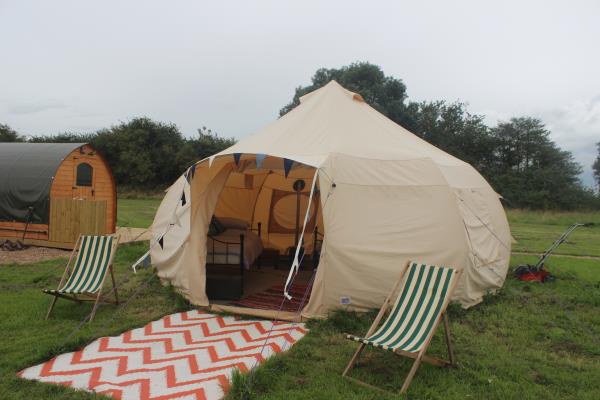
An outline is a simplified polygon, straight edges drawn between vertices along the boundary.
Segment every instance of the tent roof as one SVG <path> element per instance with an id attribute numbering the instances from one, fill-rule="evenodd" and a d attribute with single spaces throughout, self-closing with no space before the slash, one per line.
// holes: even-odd
<path id="1" fill-rule="evenodd" d="M 65 157 L 84 143 L 0 143 L 0 220 L 26 222 L 28 211 L 28 207 L 33 206 L 34 210 L 31 223 L 48 223 L 48 198 L 55 173 Z"/>
<path id="2" fill-rule="evenodd" d="M 389 119 L 367 104 L 360 95 L 347 90 L 335 81 L 331 81 L 324 86 L 301 97 L 299 106 L 253 135 L 243 139 L 231 147 L 214 156 L 237 153 L 256 154 L 266 154 L 290 159 L 316 167 L 321 166 L 330 154 L 342 154 L 357 157 L 380 160 L 407 160 L 429 158 L 439 165 L 450 166 L 464 166 L 464 162 L 448 154 L 423 140 Z"/>

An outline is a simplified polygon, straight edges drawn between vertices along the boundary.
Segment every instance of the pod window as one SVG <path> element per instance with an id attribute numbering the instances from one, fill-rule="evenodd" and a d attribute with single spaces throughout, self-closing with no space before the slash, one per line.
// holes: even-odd
<path id="1" fill-rule="evenodd" d="M 76 186 L 85 186 L 92 187 L 93 170 L 92 166 L 86 163 L 82 163 L 77 166 Z"/>

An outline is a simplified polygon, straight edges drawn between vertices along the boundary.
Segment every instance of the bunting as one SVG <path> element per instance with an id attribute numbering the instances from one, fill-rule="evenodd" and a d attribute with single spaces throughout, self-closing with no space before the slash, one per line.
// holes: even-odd
<path id="1" fill-rule="evenodd" d="M 266 154 L 256 154 L 256 168 L 261 170 L 263 162 L 266 157 Z"/>
<path id="2" fill-rule="evenodd" d="M 284 172 L 286 179 L 293 165 L 294 161 L 286 158 L 284 158 Z"/>
<path id="3" fill-rule="evenodd" d="M 194 163 L 188 168 L 184 174 L 184 176 L 189 185 L 195 174 L 196 167 L 196 163 Z"/>
<path id="4" fill-rule="evenodd" d="M 241 157 L 242 154 L 240 153 L 234 153 L 233 155 L 236 166 L 239 166 L 240 161 Z"/>
<path id="5" fill-rule="evenodd" d="M 160 237 L 157 242 L 158 242 L 158 243 L 162 250 L 163 248 L 164 250 L 164 235 Z"/>
<path id="6" fill-rule="evenodd" d="M 181 203 L 182 207 L 186 205 L 187 201 L 186 200 L 185 191 L 183 191 L 181 197 Z"/>

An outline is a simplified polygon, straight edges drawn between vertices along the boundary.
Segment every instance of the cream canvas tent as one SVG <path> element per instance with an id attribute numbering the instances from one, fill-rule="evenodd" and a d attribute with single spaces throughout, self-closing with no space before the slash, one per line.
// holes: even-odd
<path id="1" fill-rule="evenodd" d="M 365 103 L 361 96 L 333 82 L 302 97 L 299 106 L 263 129 L 221 152 L 194 165 L 169 188 L 157 212 L 152 228 L 154 238 L 162 244 L 151 248 L 151 257 L 161 279 L 171 284 L 193 304 L 201 306 L 210 305 L 206 293 L 207 231 L 212 215 L 241 218 L 252 225 L 262 221 L 264 246 L 282 250 L 295 245 L 295 235 L 278 232 L 269 220 L 292 221 L 296 216 L 294 200 L 274 203 L 274 198 L 291 189 L 293 182 L 300 178 L 305 181 L 303 210 L 311 198 L 313 202 L 305 229 L 304 243 L 310 247 L 311 223 L 324 233 L 320 260 L 308 302 L 302 311 L 302 317 L 320 317 L 339 307 L 361 310 L 379 308 L 407 259 L 465 269 L 453 299 L 467 307 L 477 304 L 484 295 L 502 287 L 508 270 L 511 240 L 508 223 L 498 195 L 473 167 L 429 144 L 390 120 Z"/>

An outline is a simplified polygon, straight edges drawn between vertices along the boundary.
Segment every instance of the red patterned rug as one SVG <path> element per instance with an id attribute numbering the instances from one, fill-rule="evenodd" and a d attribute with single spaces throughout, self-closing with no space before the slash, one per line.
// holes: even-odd
<path id="1" fill-rule="evenodd" d="M 238 320 L 233 317 L 223 317 L 196 310 L 166 316 L 143 327 L 132 330 L 115 337 L 105 337 L 98 339 L 79 351 L 60 355 L 49 361 L 23 370 L 18 374 L 23 378 L 62 385 L 111 396 L 118 399 L 145 400 L 183 399 L 187 400 L 220 399 L 229 386 L 230 377 L 235 368 L 245 371 L 274 354 L 287 350 L 307 333 L 303 324 L 260 320 Z M 261 354 L 261 349 L 266 340 L 266 345 Z"/>
<path id="2" fill-rule="evenodd" d="M 244 307 L 262 309 L 279 310 L 281 306 L 281 311 L 296 312 L 301 311 L 301 308 L 307 304 L 302 304 L 308 285 L 303 283 L 294 283 L 290 289 L 289 292 L 292 297 L 292 300 L 285 300 L 282 307 L 282 303 L 284 298 L 283 293 L 284 288 L 283 285 L 277 285 L 263 291 L 248 296 L 236 302 L 232 303 L 232 305 Z M 310 294 L 308 292 L 305 302 L 306 303 Z"/>

